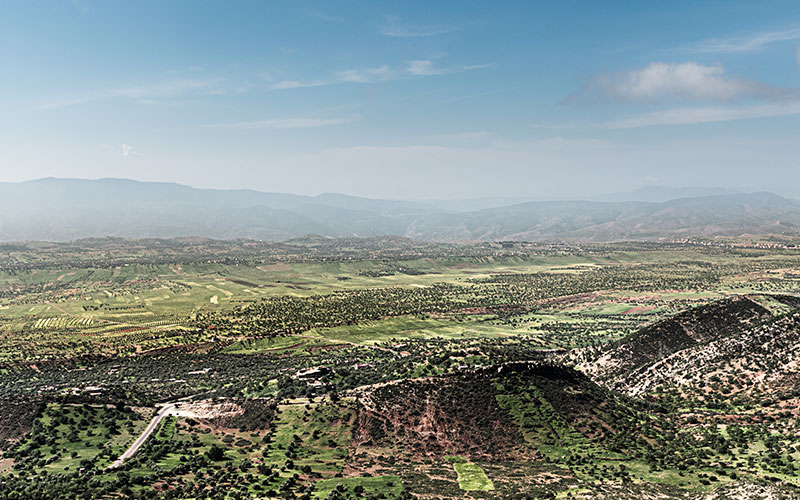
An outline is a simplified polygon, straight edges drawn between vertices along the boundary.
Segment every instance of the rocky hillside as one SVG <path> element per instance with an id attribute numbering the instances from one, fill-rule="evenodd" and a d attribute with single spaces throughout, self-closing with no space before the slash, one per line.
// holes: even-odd
<path id="1" fill-rule="evenodd" d="M 715 488 L 709 492 L 692 493 L 673 488 L 648 484 L 633 485 L 607 484 L 596 485 L 590 488 L 578 491 L 570 497 L 579 500 L 639 500 L 643 499 L 654 500 L 793 500 L 798 498 L 796 491 L 773 485 L 762 485 L 743 483 L 734 483 Z"/>
<path id="2" fill-rule="evenodd" d="M 535 362 L 496 366 L 439 377 L 398 381 L 358 390 L 359 405 L 357 427 L 354 433 L 354 442 L 357 448 L 382 447 L 400 448 L 405 454 L 430 456 L 459 455 L 487 459 L 520 458 L 545 455 L 563 447 L 609 443 L 631 422 L 646 419 L 635 402 L 622 400 L 595 384 L 580 372 L 558 365 Z M 634 433 L 625 437 L 632 448 L 640 436 Z"/>
<path id="3" fill-rule="evenodd" d="M 649 326 L 608 347 L 574 352 L 571 357 L 578 367 L 598 382 L 633 396 L 639 396 L 674 388 L 701 396 L 705 394 L 739 395 L 763 397 L 774 394 L 793 394 L 798 377 L 798 365 L 800 361 L 800 315 L 798 298 L 790 296 L 740 296 L 695 308 Z"/>

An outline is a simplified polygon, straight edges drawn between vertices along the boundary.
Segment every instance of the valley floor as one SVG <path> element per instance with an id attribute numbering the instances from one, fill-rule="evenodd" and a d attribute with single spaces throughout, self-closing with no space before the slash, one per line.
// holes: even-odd
<path id="1" fill-rule="evenodd" d="M 800 368 L 800 251 L 783 248 L 663 243 L 628 243 L 578 246 L 513 243 L 464 246 L 420 244 L 399 238 L 335 240 L 311 238 L 267 246 L 244 242 L 95 240 L 59 245 L 24 244 L 4 247 L 0 264 L 0 498 L 662 498 L 667 499 L 800 498 Z"/>

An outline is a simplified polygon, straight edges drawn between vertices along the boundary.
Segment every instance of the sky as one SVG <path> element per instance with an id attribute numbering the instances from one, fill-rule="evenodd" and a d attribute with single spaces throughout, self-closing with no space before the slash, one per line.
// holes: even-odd
<path id="1" fill-rule="evenodd" d="M 657 185 L 672 187 L 708 186 L 800 196 L 800 1 L 637 2 L 557 1 L 484 2 L 452 1 L 227 1 L 4 0 L 0 12 L 0 181 L 21 181 L 43 177 L 122 178 L 175 182 L 206 188 L 241 188 L 312 195 L 333 192 L 372 197 L 409 199 L 491 197 L 574 198 Z"/>

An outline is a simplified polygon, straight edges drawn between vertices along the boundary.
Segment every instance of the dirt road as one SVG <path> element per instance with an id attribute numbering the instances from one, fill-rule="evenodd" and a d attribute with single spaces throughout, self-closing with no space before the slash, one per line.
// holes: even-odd
<path id="1" fill-rule="evenodd" d="M 148 426 L 144 431 L 130 447 L 111 464 L 106 468 L 110 469 L 118 467 L 127 459 L 133 456 L 166 416 L 168 416 L 171 411 L 175 410 L 175 403 L 169 403 L 162 407 L 153 418 Z"/>

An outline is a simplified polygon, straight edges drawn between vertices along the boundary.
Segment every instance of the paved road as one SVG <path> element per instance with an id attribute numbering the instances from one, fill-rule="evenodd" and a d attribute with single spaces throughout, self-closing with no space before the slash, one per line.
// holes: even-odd
<path id="1" fill-rule="evenodd" d="M 111 464 L 107 468 L 109 469 L 118 467 L 127 459 L 133 456 L 152 433 L 156 429 L 160 423 L 171 411 L 175 410 L 175 403 L 169 403 L 162 407 L 153 418 L 148 426 L 144 431 L 130 447 Z"/>

